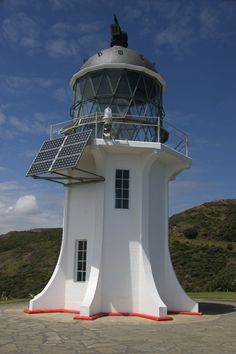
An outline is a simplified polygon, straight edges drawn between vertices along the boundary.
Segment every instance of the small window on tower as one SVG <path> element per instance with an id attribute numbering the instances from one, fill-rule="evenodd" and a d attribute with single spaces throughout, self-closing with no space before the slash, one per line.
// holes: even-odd
<path id="1" fill-rule="evenodd" d="M 77 240 L 76 243 L 76 248 L 75 267 L 75 281 L 81 282 L 85 282 L 86 280 L 86 269 L 87 249 L 87 240 Z"/>
<path id="2" fill-rule="evenodd" d="M 129 170 L 124 170 L 118 169 L 116 170 L 115 189 L 115 208 L 122 209 L 128 209 L 129 207 Z"/>

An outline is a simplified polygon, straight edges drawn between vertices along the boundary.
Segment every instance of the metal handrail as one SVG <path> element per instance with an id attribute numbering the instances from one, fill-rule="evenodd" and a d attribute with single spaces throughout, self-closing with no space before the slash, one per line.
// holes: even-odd
<path id="1" fill-rule="evenodd" d="M 112 114 L 112 124 L 132 125 L 136 125 L 140 129 L 140 127 L 152 127 L 156 128 L 157 136 L 157 142 L 162 142 L 162 132 L 164 131 L 168 132 L 168 140 L 164 144 L 185 155 L 188 156 L 188 146 L 189 144 L 188 135 L 184 132 L 176 127 L 165 119 L 164 120 L 160 117 L 146 116 L 139 116 L 116 114 Z M 54 139 L 55 135 L 59 135 L 67 133 L 76 129 L 83 126 L 90 125 L 95 125 L 94 129 L 95 133 L 95 138 L 99 137 L 98 136 L 98 125 L 104 124 L 104 114 L 98 112 L 93 114 L 87 115 L 55 124 L 50 126 L 50 139 Z"/>

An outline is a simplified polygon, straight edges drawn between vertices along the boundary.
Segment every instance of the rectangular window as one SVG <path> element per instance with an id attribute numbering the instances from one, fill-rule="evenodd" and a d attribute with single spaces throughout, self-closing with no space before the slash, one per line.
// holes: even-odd
<path id="1" fill-rule="evenodd" d="M 129 170 L 124 170 L 118 169 L 116 170 L 115 189 L 115 208 L 124 209 L 128 209 L 129 207 Z"/>
<path id="2" fill-rule="evenodd" d="M 86 280 L 86 268 L 87 250 L 87 240 L 77 240 L 76 243 L 76 261 L 75 270 L 76 268 L 75 280 L 79 282 L 85 282 Z"/>

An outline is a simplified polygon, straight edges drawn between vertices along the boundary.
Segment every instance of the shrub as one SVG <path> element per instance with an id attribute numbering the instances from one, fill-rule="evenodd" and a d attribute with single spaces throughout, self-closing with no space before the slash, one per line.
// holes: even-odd
<path id="1" fill-rule="evenodd" d="M 228 243 L 227 246 L 227 250 L 228 250 L 232 251 L 234 247 L 233 247 L 232 243 Z"/>
<path id="2" fill-rule="evenodd" d="M 185 237 L 189 239 L 195 239 L 197 237 L 198 233 L 198 231 L 194 228 L 187 228 L 189 229 L 185 229 L 183 232 Z"/>

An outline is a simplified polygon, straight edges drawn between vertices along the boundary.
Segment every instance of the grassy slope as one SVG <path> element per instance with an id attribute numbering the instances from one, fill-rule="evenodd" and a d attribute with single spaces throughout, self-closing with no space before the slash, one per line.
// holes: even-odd
<path id="1" fill-rule="evenodd" d="M 178 279 L 186 291 L 236 291 L 236 250 L 228 250 L 227 247 L 218 246 L 217 243 L 213 245 L 204 244 L 204 240 L 200 245 L 190 241 L 183 242 L 177 241 L 172 241 L 170 244 L 170 249 L 172 260 Z"/>
<path id="2" fill-rule="evenodd" d="M 170 250 L 174 267 L 177 275 L 183 287 L 188 291 L 236 291 L 236 200 L 222 200 L 204 204 L 175 215 L 170 218 Z M 190 229 L 195 231 L 189 235 L 195 239 L 191 239 L 185 231 Z"/>
<path id="3" fill-rule="evenodd" d="M 194 299 L 214 300 L 235 301 L 236 301 L 236 292 L 192 292 L 187 294 Z"/>
<path id="4" fill-rule="evenodd" d="M 215 201 L 203 204 L 199 206 L 192 208 L 181 213 L 175 215 L 170 218 L 170 229 L 172 238 L 175 237 L 182 237 L 184 230 L 190 228 L 194 228 L 198 234 L 197 238 L 204 240 L 225 241 L 229 241 L 236 242 L 236 198 L 231 200 L 225 200 Z"/>
<path id="5" fill-rule="evenodd" d="M 0 255 L 1 259 L 0 266 L 0 297 L 10 297 L 23 298 L 29 296 L 29 294 L 37 294 L 46 284 L 50 277 L 55 266 L 59 254 L 61 238 L 61 229 L 46 229 L 41 231 L 39 230 L 32 231 L 12 232 L 0 238 Z"/>

